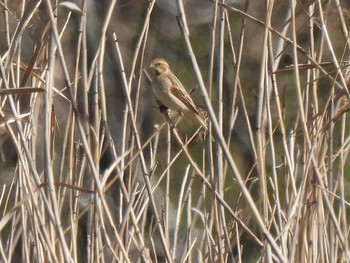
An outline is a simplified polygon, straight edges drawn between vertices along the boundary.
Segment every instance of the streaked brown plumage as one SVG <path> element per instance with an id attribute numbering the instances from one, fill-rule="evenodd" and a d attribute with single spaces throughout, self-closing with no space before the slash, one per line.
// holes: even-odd
<path id="1" fill-rule="evenodd" d="M 197 108 L 190 96 L 181 83 L 173 73 L 170 69 L 169 64 L 165 60 L 160 58 L 155 58 L 151 63 L 150 67 L 153 71 L 152 78 L 152 88 L 153 92 L 157 99 L 159 101 L 166 107 L 173 111 L 181 112 L 187 117 L 198 122 L 206 129 L 206 125 L 204 121 L 201 117 Z"/>

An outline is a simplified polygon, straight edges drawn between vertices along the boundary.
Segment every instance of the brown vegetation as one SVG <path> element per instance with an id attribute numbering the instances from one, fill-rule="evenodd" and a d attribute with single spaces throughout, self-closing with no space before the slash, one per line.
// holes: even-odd
<path id="1" fill-rule="evenodd" d="M 0 0 L 0 7 L 0 162 L 0 262 L 348 262 L 350 257 L 349 242 L 349 141 L 348 116 L 350 95 L 349 90 L 349 4 L 345 1 L 203 1 L 140 1 L 89 0 L 60 2 L 48 0 Z M 169 124 L 169 118 L 156 104 L 146 72 L 151 60 L 156 57 L 164 57 L 196 102 L 207 112 L 209 127 L 207 134 L 196 124 L 182 118 L 174 129 Z"/>

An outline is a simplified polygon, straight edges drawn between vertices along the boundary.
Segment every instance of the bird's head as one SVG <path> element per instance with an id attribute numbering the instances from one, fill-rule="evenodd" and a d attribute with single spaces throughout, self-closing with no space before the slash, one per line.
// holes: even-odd
<path id="1" fill-rule="evenodd" d="M 155 71 L 156 75 L 160 75 L 161 74 L 166 73 L 171 70 L 170 69 L 169 65 L 165 60 L 160 58 L 156 58 L 151 62 L 150 67 L 152 69 Z"/>

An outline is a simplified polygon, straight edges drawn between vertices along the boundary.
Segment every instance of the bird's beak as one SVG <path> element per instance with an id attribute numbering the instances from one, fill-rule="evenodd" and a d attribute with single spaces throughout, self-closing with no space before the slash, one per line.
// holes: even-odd
<path id="1" fill-rule="evenodd" d="M 152 62 L 149 67 L 152 68 L 156 67 L 155 66 Z"/>

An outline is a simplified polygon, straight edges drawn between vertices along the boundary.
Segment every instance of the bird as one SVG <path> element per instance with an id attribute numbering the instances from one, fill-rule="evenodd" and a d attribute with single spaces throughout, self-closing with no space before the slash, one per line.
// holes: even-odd
<path id="1" fill-rule="evenodd" d="M 179 113 L 199 123 L 205 129 L 207 129 L 207 125 L 200 115 L 200 113 L 197 107 L 184 87 L 177 77 L 173 74 L 167 61 L 161 58 L 156 58 L 151 61 L 150 68 L 152 72 L 151 78 L 151 82 L 152 90 L 158 102 L 163 106 L 171 110 Z"/>

